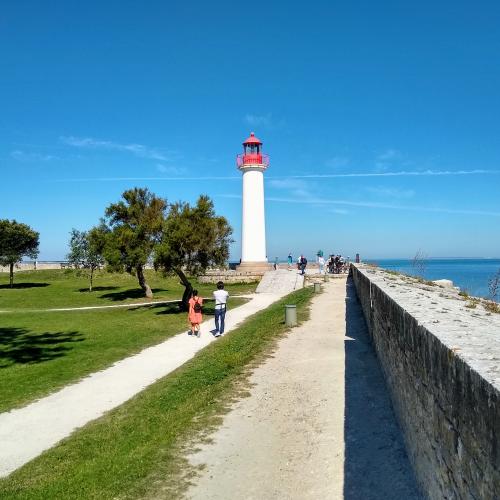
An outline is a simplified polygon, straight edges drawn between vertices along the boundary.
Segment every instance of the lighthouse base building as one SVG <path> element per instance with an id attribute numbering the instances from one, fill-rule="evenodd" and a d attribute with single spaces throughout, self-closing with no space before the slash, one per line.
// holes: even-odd
<path id="1" fill-rule="evenodd" d="M 250 136 L 243 144 L 244 152 L 237 156 L 237 167 L 242 173 L 242 182 L 243 186 L 242 193 L 242 224 L 241 261 L 237 269 L 241 272 L 264 273 L 272 267 L 268 262 L 266 248 L 264 196 L 264 171 L 269 167 L 269 156 L 262 153 L 262 143 L 252 132 Z"/>

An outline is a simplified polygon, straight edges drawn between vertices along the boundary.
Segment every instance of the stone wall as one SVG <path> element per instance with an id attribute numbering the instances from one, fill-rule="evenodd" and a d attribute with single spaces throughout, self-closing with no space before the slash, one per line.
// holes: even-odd
<path id="1" fill-rule="evenodd" d="M 197 280 L 200 283 L 204 283 L 215 284 L 219 281 L 222 281 L 227 284 L 242 283 L 252 283 L 259 282 L 262 278 L 262 274 L 256 274 L 241 272 L 230 270 L 222 270 L 220 271 L 207 271 L 207 273 L 198 277 Z"/>
<path id="2" fill-rule="evenodd" d="M 452 288 L 443 288 L 428 282 L 369 267 L 352 265 L 352 275 L 374 346 L 388 385 L 394 408 L 404 434 L 408 453 L 422 490 L 432 499 L 500 499 L 500 315 L 488 312 L 479 300 L 465 300 Z"/>
<path id="3" fill-rule="evenodd" d="M 14 272 L 25 271 L 39 270 L 54 269 L 60 269 L 69 267 L 69 264 L 65 261 L 37 261 L 36 264 L 33 260 L 28 262 L 21 262 L 14 265 Z M 9 266 L 0 266 L 0 272 L 10 272 Z"/>

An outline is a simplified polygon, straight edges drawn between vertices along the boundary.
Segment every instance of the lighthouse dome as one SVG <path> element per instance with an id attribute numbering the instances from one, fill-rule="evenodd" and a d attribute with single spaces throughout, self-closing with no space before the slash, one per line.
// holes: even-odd
<path id="1" fill-rule="evenodd" d="M 262 145 L 262 142 L 255 136 L 254 132 L 251 132 L 250 136 L 243 142 L 243 145 Z"/>

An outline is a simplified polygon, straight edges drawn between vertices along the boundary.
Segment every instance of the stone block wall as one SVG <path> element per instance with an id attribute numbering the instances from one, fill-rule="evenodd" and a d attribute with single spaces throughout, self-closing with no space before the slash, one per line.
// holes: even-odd
<path id="1" fill-rule="evenodd" d="M 227 284 L 246 283 L 252 283 L 259 282 L 262 278 L 262 274 L 258 274 L 239 272 L 231 270 L 224 271 L 207 271 L 205 274 L 198 277 L 197 280 L 200 283 L 204 283 L 215 284 L 219 281 L 222 281 Z"/>
<path id="2" fill-rule="evenodd" d="M 500 499 L 500 374 L 498 364 L 500 360 L 500 315 L 490 315 L 478 304 L 475 309 L 467 309 L 455 290 L 446 291 L 436 286 L 429 286 L 407 277 L 396 277 L 382 271 L 353 265 L 350 269 L 371 337 L 391 395 L 394 409 L 404 434 L 408 453 L 422 490 L 432 499 Z"/>

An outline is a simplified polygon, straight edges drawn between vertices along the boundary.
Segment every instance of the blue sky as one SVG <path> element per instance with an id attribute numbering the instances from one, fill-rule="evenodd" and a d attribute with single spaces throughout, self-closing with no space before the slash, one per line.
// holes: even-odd
<path id="1" fill-rule="evenodd" d="M 420 249 L 429 256 L 500 256 L 500 4 L 496 2 L 349 2 L 323 1 L 309 2 L 134 2 L 122 1 L 35 1 L 4 1 L 0 18 L 0 217 L 25 221 L 41 233 L 40 259 L 64 259 L 70 228 L 86 229 L 97 223 L 107 205 L 119 199 L 125 189 L 141 185 L 170 200 L 195 201 L 199 193 L 209 194 L 234 228 L 233 260 L 239 258 L 241 203 L 241 176 L 235 166 L 235 156 L 251 130 L 262 140 L 272 162 L 266 174 L 267 256 L 284 258 L 288 252 L 313 255 L 317 249 L 367 257 L 411 257 Z"/>

